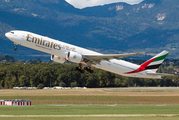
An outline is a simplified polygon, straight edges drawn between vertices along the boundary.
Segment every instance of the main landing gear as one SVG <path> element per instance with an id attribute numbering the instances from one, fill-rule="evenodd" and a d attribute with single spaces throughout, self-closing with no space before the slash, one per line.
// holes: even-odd
<path id="1" fill-rule="evenodd" d="M 81 66 L 77 66 L 79 67 L 75 67 L 75 70 L 80 71 L 78 72 L 84 73 L 84 69 L 83 71 Z"/>
<path id="2" fill-rule="evenodd" d="M 88 66 L 88 67 L 84 67 L 84 71 L 85 70 L 91 73 L 94 73 L 93 69 L 92 71 L 90 66 Z"/>
<path id="3" fill-rule="evenodd" d="M 18 44 L 14 43 L 15 46 L 14 51 L 17 51 L 17 45 Z"/>
<path id="4" fill-rule="evenodd" d="M 92 68 L 90 66 L 86 67 L 85 66 L 83 70 L 82 67 L 82 65 L 80 63 L 78 67 L 75 67 L 75 70 L 80 71 L 78 72 L 84 73 L 85 70 L 91 73 L 94 73 L 94 71 L 90 69 Z"/>

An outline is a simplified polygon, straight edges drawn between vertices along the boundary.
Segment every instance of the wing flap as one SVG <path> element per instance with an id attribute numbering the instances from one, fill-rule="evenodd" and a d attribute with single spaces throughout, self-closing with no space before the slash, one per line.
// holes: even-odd
<path id="1" fill-rule="evenodd" d="M 91 60 L 98 61 L 104 60 L 117 59 L 125 57 L 137 55 L 141 54 L 143 53 L 130 53 L 128 54 L 106 54 L 92 55 L 86 55 L 88 54 L 83 55 L 83 57 Z"/>
<path id="2" fill-rule="evenodd" d="M 175 75 L 164 73 L 145 73 L 149 75 L 150 75 L 163 76 L 173 76 Z"/>

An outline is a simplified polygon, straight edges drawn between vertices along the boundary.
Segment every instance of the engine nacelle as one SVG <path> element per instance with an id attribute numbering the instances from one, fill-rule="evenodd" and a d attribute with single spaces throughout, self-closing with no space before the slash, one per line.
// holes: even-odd
<path id="1" fill-rule="evenodd" d="M 80 63 L 83 59 L 82 55 L 78 53 L 71 51 L 66 54 L 66 59 L 69 61 L 76 63 Z"/>
<path id="2" fill-rule="evenodd" d="M 51 55 L 51 60 L 55 62 L 62 63 L 64 63 L 66 60 L 63 58 L 55 55 Z"/>

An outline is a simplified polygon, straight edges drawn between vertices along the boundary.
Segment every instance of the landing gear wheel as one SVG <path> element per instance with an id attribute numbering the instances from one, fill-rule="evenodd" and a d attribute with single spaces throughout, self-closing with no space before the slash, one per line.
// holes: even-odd
<path id="1" fill-rule="evenodd" d="M 94 73 L 94 71 L 92 70 L 88 71 L 91 73 Z"/>
<path id="2" fill-rule="evenodd" d="M 80 70 L 81 73 L 84 73 L 84 70 Z"/>
<path id="3" fill-rule="evenodd" d="M 75 70 L 80 71 L 81 69 L 81 67 L 75 67 Z"/>
<path id="4" fill-rule="evenodd" d="M 17 48 L 14 48 L 14 51 L 17 51 Z"/>
<path id="5" fill-rule="evenodd" d="M 90 71 L 91 68 L 89 67 L 84 67 L 84 70 L 89 71 Z"/>
<path id="6" fill-rule="evenodd" d="M 92 71 L 90 66 L 88 66 L 88 67 L 84 67 L 84 71 L 85 70 L 91 73 L 94 73 L 93 69 Z"/>
<path id="7" fill-rule="evenodd" d="M 74 67 L 76 68 L 74 69 L 78 71 L 79 70 L 78 67 Z"/>
<path id="8" fill-rule="evenodd" d="M 14 51 L 17 51 L 17 46 L 18 44 L 14 42 L 13 43 L 15 46 Z"/>
<path id="9" fill-rule="evenodd" d="M 80 73 L 84 73 L 84 69 L 83 71 L 80 66 L 79 67 L 75 67 L 75 70 L 79 71 Z"/>

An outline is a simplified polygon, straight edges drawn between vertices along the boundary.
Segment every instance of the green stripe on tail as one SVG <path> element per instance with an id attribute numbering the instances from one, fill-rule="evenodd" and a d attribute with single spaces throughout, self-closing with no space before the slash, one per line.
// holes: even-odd
<path id="1" fill-rule="evenodd" d="M 164 55 L 156 58 L 153 62 L 160 61 L 160 60 L 164 60 L 167 56 L 169 53 L 168 53 Z"/>

